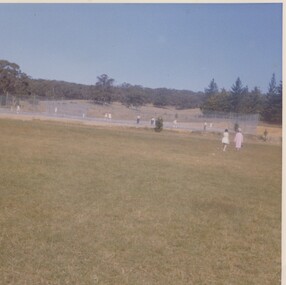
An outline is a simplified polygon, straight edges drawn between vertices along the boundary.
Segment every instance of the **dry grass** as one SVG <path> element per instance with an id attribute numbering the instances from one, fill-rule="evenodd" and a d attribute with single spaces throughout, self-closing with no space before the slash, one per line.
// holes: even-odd
<path id="1" fill-rule="evenodd" d="M 267 124 L 262 122 L 260 122 L 260 123 L 257 127 L 257 134 L 259 134 L 263 135 L 263 134 L 266 128 L 267 132 L 268 130 L 268 135 L 271 137 L 278 137 L 282 138 L 282 126 L 276 125 Z"/>
<path id="2" fill-rule="evenodd" d="M 199 108 L 178 110 L 174 107 L 170 106 L 166 106 L 165 108 L 159 108 L 149 104 L 142 106 L 138 109 L 134 108 L 128 108 L 120 103 L 118 101 L 108 105 L 95 105 L 92 101 L 84 100 L 60 100 L 58 101 L 39 101 L 39 104 L 35 106 L 31 105 L 31 102 L 25 101 L 21 101 L 21 110 L 25 112 L 42 112 L 50 110 L 53 114 L 54 107 L 57 103 L 60 114 L 62 109 L 64 113 L 71 115 L 71 114 L 79 116 L 77 121 L 81 120 L 85 124 L 106 124 L 103 122 L 95 122 L 82 120 L 80 110 L 86 110 L 86 115 L 90 117 L 103 119 L 106 113 L 112 113 L 112 120 L 130 120 L 135 122 L 137 115 L 141 116 L 142 121 L 150 122 L 151 118 L 162 116 L 165 122 L 173 122 L 177 113 L 178 119 L 178 123 L 180 127 L 198 129 L 203 129 L 203 124 L 206 120 L 207 123 L 212 123 L 216 130 L 221 128 L 221 132 L 227 128 L 232 131 L 233 129 L 233 122 L 228 120 L 196 118 L 197 116 L 202 114 Z M 264 123 L 260 121 L 256 129 L 256 134 L 259 139 L 267 128 L 269 142 L 274 143 L 281 143 L 282 137 L 282 126 Z M 32 115 L 16 115 L 15 110 L 11 113 L 4 113 L 0 114 L 2 118 L 20 118 L 24 120 L 35 118 L 46 120 L 47 118 L 40 117 L 35 113 Z M 64 118 L 56 117 L 52 118 L 48 120 L 65 120 Z M 213 131 L 209 127 L 207 131 Z"/>
<path id="3" fill-rule="evenodd" d="M 280 277 L 281 185 L 281 146 L 248 143 L 240 153 L 231 148 L 226 153 L 222 153 L 219 139 L 196 134 L 169 132 L 156 133 L 150 130 L 136 129 L 115 129 L 47 122 L 0 120 L 1 135 L 0 140 L 1 151 L 0 222 L 1 232 L 0 279 L 3 284 L 133 284 L 233 284 L 237 285 L 254 284 L 279 284 Z"/>

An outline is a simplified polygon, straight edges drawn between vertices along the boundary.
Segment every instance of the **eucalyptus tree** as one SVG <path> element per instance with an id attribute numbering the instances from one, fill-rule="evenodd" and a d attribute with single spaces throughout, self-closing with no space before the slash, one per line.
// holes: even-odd
<path id="1" fill-rule="evenodd" d="M 103 74 L 97 77 L 98 82 L 97 80 L 96 85 L 95 83 L 96 89 L 94 99 L 95 103 L 99 104 L 110 103 L 112 100 L 113 89 L 113 85 L 115 80 L 111 78 L 107 75 L 105 74 Z"/>
<path id="2" fill-rule="evenodd" d="M 14 105 L 19 101 L 19 96 L 24 95 L 31 94 L 30 90 L 29 85 L 30 80 L 28 76 L 20 70 L 20 66 L 15 63 L 12 63 L 6 60 L 0 60 L 0 89 L 1 101 L 1 105 L 7 105 L 9 102 Z"/>
<path id="3" fill-rule="evenodd" d="M 5 94 L 7 97 L 9 93 L 20 94 L 29 93 L 29 79 L 27 75 L 21 71 L 19 65 L 15 64 L 17 63 L 12 63 L 6 60 L 0 60 L 0 93 Z"/>

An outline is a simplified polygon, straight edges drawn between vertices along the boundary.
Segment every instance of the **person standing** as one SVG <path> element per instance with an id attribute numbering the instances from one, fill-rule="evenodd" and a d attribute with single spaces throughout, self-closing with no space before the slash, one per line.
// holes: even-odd
<path id="1" fill-rule="evenodd" d="M 239 127 L 238 129 L 234 139 L 236 150 L 240 150 L 242 146 L 243 142 L 243 136 L 241 132 L 241 130 Z"/>
<path id="2" fill-rule="evenodd" d="M 226 151 L 226 149 L 229 144 L 229 136 L 228 129 L 225 129 L 224 133 L 223 134 L 222 142 L 223 146 L 223 151 Z"/>
<path id="3" fill-rule="evenodd" d="M 138 115 L 137 118 L 137 124 L 141 123 L 140 122 L 140 115 Z"/>
<path id="4" fill-rule="evenodd" d="M 176 118 L 173 122 L 173 128 L 177 128 L 177 120 Z"/>
<path id="5" fill-rule="evenodd" d="M 204 128 L 203 128 L 205 132 L 207 127 L 207 122 L 204 123 Z"/>

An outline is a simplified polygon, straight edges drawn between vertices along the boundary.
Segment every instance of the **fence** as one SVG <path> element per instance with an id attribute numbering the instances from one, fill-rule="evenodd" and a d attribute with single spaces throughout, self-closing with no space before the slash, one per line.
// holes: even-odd
<path id="1" fill-rule="evenodd" d="M 240 127 L 243 131 L 245 133 L 252 134 L 256 134 L 256 131 L 259 120 L 259 114 L 249 114 L 231 113 L 219 112 L 213 111 L 215 112 L 209 112 L 205 114 L 198 116 L 202 119 L 205 119 L 209 121 L 218 122 L 224 122 L 228 129 L 233 130 L 234 130 L 235 126 L 236 125 Z"/>
<path id="2" fill-rule="evenodd" d="M 221 132 L 226 128 L 232 133 L 236 124 L 242 129 L 243 133 L 250 134 L 256 134 L 256 130 L 259 120 L 259 114 L 240 114 L 234 113 L 212 112 L 204 114 L 199 111 L 195 113 L 190 110 L 176 110 L 173 108 L 148 108 L 144 106 L 136 108 L 119 107 L 119 103 L 108 104 L 104 105 L 97 105 L 90 101 L 84 100 L 70 100 L 40 97 L 35 95 L 27 97 L 24 96 L 18 97 L 10 95 L 2 95 L 0 98 L 0 112 L 5 113 L 18 113 L 20 112 L 24 115 L 38 115 L 52 117 L 57 117 L 72 118 L 99 121 L 103 121 L 106 119 L 105 114 L 109 113 L 112 114 L 112 123 L 118 123 L 132 125 L 136 122 L 136 118 L 139 114 L 141 118 L 141 126 L 150 126 L 150 122 L 151 118 L 163 117 L 164 123 L 164 128 L 175 128 L 189 130 L 203 130 L 215 132 Z M 175 119 L 177 122 L 173 123 Z"/>

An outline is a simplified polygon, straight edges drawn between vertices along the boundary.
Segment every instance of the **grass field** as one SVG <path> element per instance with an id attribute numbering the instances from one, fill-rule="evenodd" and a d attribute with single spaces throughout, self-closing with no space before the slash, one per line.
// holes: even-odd
<path id="1" fill-rule="evenodd" d="M 282 157 L 280 145 L 261 144 L 246 141 L 243 151 L 237 153 L 232 146 L 225 153 L 221 151 L 220 137 L 199 134 L 168 132 L 156 133 L 152 130 L 138 129 L 121 129 L 38 121 L 4 120 L 0 121 L 0 182 L 0 280 L 1 284 L 37 285 L 42 284 L 114 284 L 119 285 L 132 284 L 206 284 L 247 285 L 280 284 L 281 262 L 281 179 Z"/>

